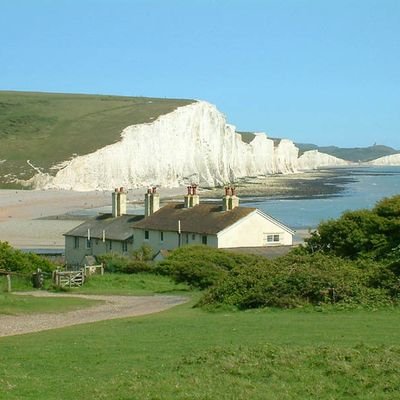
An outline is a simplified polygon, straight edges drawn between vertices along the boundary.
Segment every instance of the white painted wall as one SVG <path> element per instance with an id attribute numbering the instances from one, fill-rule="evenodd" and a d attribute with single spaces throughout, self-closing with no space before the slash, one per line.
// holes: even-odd
<path id="1" fill-rule="evenodd" d="M 278 245 L 292 245 L 292 234 L 276 223 L 272 220 L 267 219 L 262 213 L 255 211 L 237 223 L 225 229 L 218 234 L 218 248 L 243 247 L 252 247 Z M 279 234 L 279 242 L 266 243 L 266 236 Z"/>
<path id="2" fill-rule="evenodd" d="M 134 241 L 133 246 L 135 250 L 139 248 L 144 244 L 149 245 L 155 253 L 162 249 L 171 250 L 179 247 L 179 237 L 177 232 L 165 231 L 163 233 L 163 241 L 161 241 L 160 231 L 153 230 L 149 230 L 149 239 L 145 239 L 145 231 L 141 229 L 134 229 Z M 198 245 L 202 244 L 202 234 L 182 232 L 180 245 L 182 247 L 186 245 Z M 218 247 L 217 235 L 207 235 L 207 245 L 214 247 Z"/>
<path id="3" fill-rule="evenodd" d="M 127 250 L 125 253 L 123 250 L 123 246 L 122 241 L 110 240 L 106 239 L 105 243 L 100 239 L 91 238 L 91 248 L 87 248 L 86 243 L 86 238 L 82 237 L 78 237 L 79 247 L 75 248 L 75 238 L 71 236 L 65 236 L 65 257 L 67 265 L 72 265 L 74 266 L 82 264 L 83 258 L 87 255 L 94 255 L 92 256 L 102 255 L 108 253 L 114 253 L 118 254 L 129 255 L 134 249 L 133 244 L 128 241 L 127 244 Z"/>

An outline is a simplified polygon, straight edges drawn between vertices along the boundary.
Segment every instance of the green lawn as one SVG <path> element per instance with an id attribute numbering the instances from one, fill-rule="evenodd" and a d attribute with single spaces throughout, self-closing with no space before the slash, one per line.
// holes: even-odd
<path id="1" fill-rule="evenodd" d="M 30 160 L 34 165 L 50 173 L 50 166 L 69 159 L 75 154 L 81 155 L 89 153 L 119 140 L 122 129 L 130 125 L 151 122 L 159 116 L 170 112 L 180 106 L 191 104 L 193 100 L 148 98 L 144 97 L 130 97 L 99 95 L 90 95 L 0 91 L 0 187 L 12 187 L 8 173 L 21 179 L 30 178 L 35 171 L 27 164 L 26 160 Z"/>
<path id="2" fill-rule="evenodd" d="M 162 313 L 148 316 L 95 323 L 39 333 L 0 339 L 0 398 L 11 399 L 265 399 L 397 399 L 400 392 L 400 348 L 399 344 L 400 312 L 397 308 L 374 311 L 359 310 L 347 311 L 263 310 L 243 312 L 207 312 L 185 304 Z"/>
<path id="3" fill-rule="evenodd" d="M 76 298 L 61 298 L 47 297 L 39 298 L 32 296 L 26 296 L 10 294 L 0 294 L 0 315 L 13 315 L 37 313 L 51 313 L 64 312 L 78 309 L 93 306 L 102 302 L 98 301 Z"/>

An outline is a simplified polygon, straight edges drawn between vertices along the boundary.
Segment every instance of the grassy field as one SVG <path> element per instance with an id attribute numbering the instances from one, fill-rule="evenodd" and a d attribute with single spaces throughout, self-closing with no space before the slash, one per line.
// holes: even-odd
<path id="1" fill-rule="evenodd" d="M 170 112 L 180 106 L 190 104 L 193 100 L 167 99 L 136 97 L 125 97 L 98 95 L 57 94 L 25 92 L 14 92 L 0 91 L 0 187 L 15 187 L 9 182 L 13 175 L 23 179 L 30 178 L 34 172 L 25 161 L 30 160 L 34 165 L 50 173 L 50 166 L 69 159 L 74 155 L 86 154 L 119 140 L 122 129 L 129 125 L 150 122 L 159 116 Z"/>
<path id="2" fill-rule="evenodd" d="M 192 307 L 193 302 L 156 315 L 95 323 L 33 334 L 0 339 L 0 398 L 9 399 L 274 399 L 397 399 L 400 391 L 400 348 L 399 344 L 400 312 L 396 309 L 374 311 L 356 310 L 344 312 L 332 311 L 321 312 L 301 310 L 263 310 L 243 312 L 220 311 L 211 313 Z"/>

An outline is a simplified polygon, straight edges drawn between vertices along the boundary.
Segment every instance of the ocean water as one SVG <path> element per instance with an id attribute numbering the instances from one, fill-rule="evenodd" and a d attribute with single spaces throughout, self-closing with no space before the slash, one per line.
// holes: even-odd
<path id="1" fill-rule="evenodd" d="M 365 208 L 372 208 L 376 202 L 385 197 L 400 194 L 400 167 L 355 167 L 351 168 L 344 168 L 338 169 L 338 173 L 345 178 L 351 177 L 353 180 L 345 184 L 345 190 L 337 195 L 329 197 L 317 197 L 305 199 L 270 199 L 266 198 L 255 202 L 246 202 L 245 205 L 256 207 L 268 214 L 276 218 L 288 226 L 294 229 L 304 229 L 316 227 L 321 221 L 339 217 L 345 210 L 353 210 Z"/>

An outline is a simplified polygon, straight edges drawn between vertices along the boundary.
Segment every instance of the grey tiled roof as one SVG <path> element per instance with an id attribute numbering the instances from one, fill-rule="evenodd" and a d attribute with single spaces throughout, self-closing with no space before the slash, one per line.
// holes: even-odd
<path id="1" fill-rule="evenodd" d="M 119 240 L 121 241 L 126 240 L 133 235 L 132 227 L 134 223 L 143 219 L 143 216 L 133 215 L 125 215 L 118 217 L 114 217 L 110 214 L 104 214 L 94 219 L 85 222 L 64 234 L 66 236 L 72 236 L 87 237 L 88 233 L 88 229 L 90 229 L 90 234 L 91 238 L 102 239 L 103 235 L 103 229 L 105 232 L 105 238 L 109 240 Z"/>
<path id="2" fill-rule="evenodd" d="M 163 207 L 152 215 L 141 220 L 132 226 L 135 228 L 164 231 L 178 231 L 178 220 L 180 223 L 182 232 L 206 234 L 215 234 L 230 226 L 256 210 L 256 208 L 244 207 L 237 207 L 229 211 L 222 211 L 222 206 L 214 204 L 209 204 L 203 203 L 190 208 L 184 208 L 183 204 L 179 203 L 170 203 Z"/>

